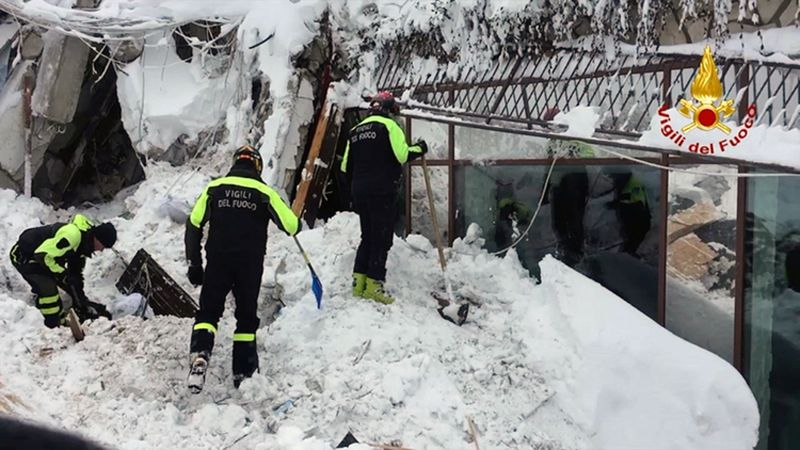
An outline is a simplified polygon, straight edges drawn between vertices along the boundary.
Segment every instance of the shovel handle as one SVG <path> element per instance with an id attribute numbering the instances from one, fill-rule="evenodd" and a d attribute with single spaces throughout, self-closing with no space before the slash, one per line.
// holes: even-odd
<path id="1" fill-rule="evenodd" d="M 438 221 L 435 209 L 435 205 L 433 199 L 428 167 L 426 161 L 424 152 L 421 157 L 424 179 L 425 182 L 431 217 L 438 253 L 441 268 L 444 272 L 446 269 L 446 262 L 444 257 L 442 240 L 440 234 Z"/>

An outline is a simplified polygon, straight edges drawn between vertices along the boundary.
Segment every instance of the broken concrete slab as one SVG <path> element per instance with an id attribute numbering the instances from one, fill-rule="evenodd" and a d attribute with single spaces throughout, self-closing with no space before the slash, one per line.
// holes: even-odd
<path id="1" fill-rule="evenodd" d="M 0 136 L 4 137 L 0 141 L 0 169 L 4 174 L 0 179 L 0 187 L 5 188 L 17 189 L 22 186 L 23 178 L 23 169 L 26 145 L 25 140 L 25 131 L 23 109 L 23 86 L 25 72 L 33 67 L 32 61 L 22 61 L 17 65 L 7 81 L 4 88 L 0 93 Z"/>
<path id="2" fill-rule="evenodd" d="M 668 269 L 669 274 L 686 279 L 693 280 L 701 280 L 709 271 L 709 265 L 719 253 L 710 246 L 702 241 L 696 234 L 691 233 L 671 243 L 668 247 L 667 253 Z"/>
<path id="3" fill-rule="evenodd" d="M 668 220 L 667 227 L 667 241 L 671 243 L 682 237 L 707 224 L 723 219 L 724 215 L 712 202 L 704 201 L 695 204 L 689 208 L 676 214 L 671 215 Z"/>
<path id="4" fill-rule="evenodd" d="M 54 122 L 64 124 L 71 122 L 75 114 L 80 96 L 90 51 L 89 47 L 78 38 L 65 35 L 54 30 L 50 30 L 44 34 L 44 50 L 41 58 L 32 100 L 32 109 L 34 114 L 48 119 Z"/>

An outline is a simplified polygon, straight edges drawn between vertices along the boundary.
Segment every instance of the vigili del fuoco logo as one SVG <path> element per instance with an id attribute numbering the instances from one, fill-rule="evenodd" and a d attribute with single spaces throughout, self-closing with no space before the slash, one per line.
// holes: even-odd
<path id="1" fill-rule="evenodd" d="M 747 114 L 742 125 L 735 131 L 721 121 L 732 116 L 735 111 L 734 100 L 728 99 L 719 100 L 723 97 L 723 86 L 718 74 L 713 58 L 710 47 L 706 45 L 698 72 L 691 85 L 691 94 L 695 101 L 680 99 L 677 110 L 681 115 L 691 120 L 686 126 L 674 124 L 668 112 L 669 105 L 662 105 L 657 112 L 660 117 L 661 134 L 675 143 L 682 149 L 687 148 L 690 152 L 704 154 L 714 154 L 735 147 L 745 140 L 754 123 L 756 115 L 756 104 L 748 105 Z M 708 133 L 717 129 L 726 136 L 719 140 L 719 133 Z M 687 141 L 691 142 L 686 146 Z"/>

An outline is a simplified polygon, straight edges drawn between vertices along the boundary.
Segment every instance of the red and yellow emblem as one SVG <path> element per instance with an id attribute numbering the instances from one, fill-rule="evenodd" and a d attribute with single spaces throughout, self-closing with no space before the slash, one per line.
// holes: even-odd
<path id="1" fill-rule="evenodd" d="M 723 87 L 717 72 L 717 67 L 714 62 L 710 47 L 706 45 L 698 72 L 691 86 L 691 96 L 700 103 L 698 104 L 682 98 L 678 110 L 685 117 L 692 119 L 691 123 L 685 126 L 681 130 L 686 133 L 696 127 L 706 131 L 717 128 L 726 133 L 730 133 L 731 129 L 720 121 L 729 117 L 735 112 L 734 100 L 719 101 L 723 94 Z"/>

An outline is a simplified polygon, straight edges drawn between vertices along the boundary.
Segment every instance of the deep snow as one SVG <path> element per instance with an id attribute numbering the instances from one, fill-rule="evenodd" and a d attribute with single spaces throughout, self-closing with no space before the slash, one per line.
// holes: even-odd
<path id="1" fill-rule="evenodd" d="M 291 240 L 272 229 L 264 278 L 262 318 L 270 310 L 267 298 L 277 280 L 287 305 L 273 324 L 258 331 L 262 372 L 234 391 L 230 377 L 230 355 L 233 320 L 230 306 L 223 319 L 206 391 L 192 397 L 185 388 L 191 320 L 163 317 L 144 320 L 128 316 L 88 324 L 86 341 L 74 344 L 66 330 L 46 330 L 30 301 L 27 286 L 5 260 L 0 266 L 3 363 L 0 367 L 0 394 L 23 400 L 9 403 L 12 413 L 78 432 L 120 449 L 199 448 L 329 449 L 350 430 L 363 442 L 399 442 L 414 449 L 469 449 L 467 417 L 477 425 L 481 448 L 598 449 L 749 449 L 755 445 L 759 418 L 755 401 L 742 377 L 723 360 L 670 334 L 611 293 L 550 258 L 542 264 L 543 283 L 536 286 L 511 252 L 501 260 L 482 251 L 476 227 L 456 244 L 448 265 L 456 292 L 477 302 L 466 326 L 458 328 L 438 318 L 429 291 L 444 287 L 432 245 L 420 235 L 396 240 L 389 258 L 389 288 L 400 300 L 388 307 L 350 297 L 349 277 L 359 233 L 354 215 L 344 212 L 318 228 L 299 235 L 327 289 L 322 311 L 315 308 L 307 271 Z M 208 2 L 108 0 L 94 17 L 115 18 L 150 34 L 145 56 L 130 65 L 117 84 L 126 128 L 142 152 L 150 145 L 161 147 L 183 133 L 191 137 L 224 121 L 229 139 L 216 153 L 207 152 L 181 169 L 150 161 L 146 181 L 121 193 L 114 202 L 82 211 L 99 220 L 111 220 L 119 227 L 118 251 L 128 259 L 142 246 L 192 295 L 200 293 L 185 280 L 182 215 L 208 180 L 226 171 L 231 149 L 246 138 L 248 78 L 240 75 L 259 71 L 269 80 L 274 112 L 263 126 L 262 155 L 269 161 L 264 178 L 274 184 L 294 157 L 285 147 L 295 92 L 290 58 L 316 34 L 314 21 L 327 3 L 321 0 L 282 2 L 280 12 L 263 1 Z M 240 50 L 276 30 L 275 40 L 237 56 L 229 74 L 215 78 L 204 72 L 201 63 L 182 64 L 160 45 L 172 45 L 152 31 L 173 22 L 205 17 L 211 7 L 215 14 L 240 18 Z M 76 211 L 57 211 L 8 191 L 0 191 L 0 252 L 5 256 L 21 230 L 68 217 Z M 131 299 L 121 300 L 113 285 L 124 269 L 117 255 L 106 251 L 88 262 L 87 293 L 123 314 Z M 398 20 L 403 7 L 390 0 L 380 0 L 381 33 L 392 33 L 425 17 L 414 3 L 409 20 Z M 86 15 L 33 0 L 25 5 L 37 17 Z M 369 1 L 338 1 L 341 20 L 357 20 Z M 570 125 L 591 121 L 592 115 L 568 113 L 563 118 Z M 361 72 L 370 72 L 375 53 L 363 53 Z M 524 2 L 499 0 L 492 3 L 520 9 Z M 339 96 L 357 101 L 359 92 L 354 89 Z"/>
<path id="2" fill-rule="evenodd" d="M 1 346 L 6 349 L 0 375 L 5 391 L 24 399 L 25 407 L 14 407 L 16 414 L 82 433 L 116 448 L 331 448 L 350 430 L 363 442 L 400 442 L 410 448 L 468 448 L 467 416 L 477 424 L 481 448 L 643 448 L 752 449 L 759 417 L 753 397 L 741 376 L 723 360 L 672 335 L 596 284 L 549 257 L 542 265 L 544 283 L 536 286 L 511 252 L 504 260 L 485 254 L 474 226 L 466 241 L 457 240 L 448 268 L 457 293 L 478 301 L 466 326 L 459 328 L 439 318 L 429 291 L 443 287 L 433 246 L 423 237 L 396 238 L 389 259 L 388 287 L 400 300 L 390 307 L 355 299 L 349 293 L 349 275 L 358 238 L 357 217 L 343 212 L 321 227 L 299 234 L 327 290 L 322 310 L 317 310 L 309 286 L 309 274 L 291 240 L 272 229 L 264 279 L 265 287 L 277 279 L 287 305 L 271 326 L 260 329 L 258 339 L 262 371 L 236 392 L 230 378 L 230 335 L 234 327 L 230 304 L 223 319 L 205 392 L 194 397 L 184 388 L 191 320 L 165 317 L 143 320 L 128 315 L 112 322 L 102 319 L 88 325 L 86 341 L 75 344 L 66 329 L 45 330 L 20 277 L 4 262 L 1 282 L 10 288 L 0 294 Z M 193 295 L 199 294 L 184 278 L 182 226 L 165 216 L 163 204 L 189 202 L 207 180 L 205 174 L 187 174 L 163 164 L 148 165 L 148 178 L 128 197 L 85 212 L 99 219 L 110 218 L 120 230 L 119 251 L 128 257 L 143 246 Z M 7 191 L 0 191 L 3 240 L 0 249 L 5 255 L 21 229 L 66 215 Z M 112 252 L 104 252 L 91 259 L 87 267 L 87 291 L 92 298 L 111 303 L 119 296 L 112 287 L 124 267 Z M 180 176 L 181 180 L 166 197 L 166 189 Z"/>

